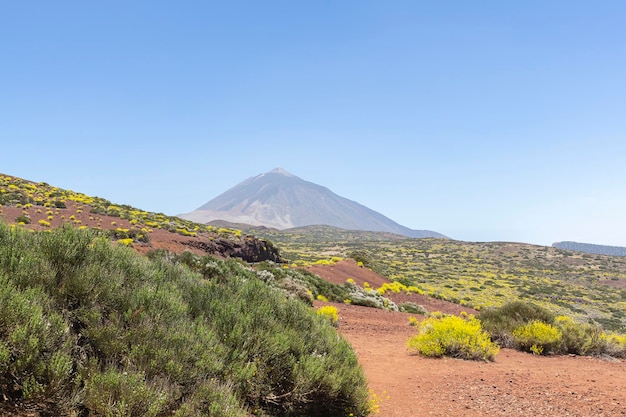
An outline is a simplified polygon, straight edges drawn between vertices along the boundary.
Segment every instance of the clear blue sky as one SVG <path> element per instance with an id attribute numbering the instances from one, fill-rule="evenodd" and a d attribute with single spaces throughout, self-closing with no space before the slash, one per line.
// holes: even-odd
<path id="1" fill-rule="evenodd" d="M 248 177 L 280 167 L 367 206 L 411 228 L 435 230 L 458 239 L 474 241 L 500 240 L 547 244 L 564 239 L 626 247 L 626 1 L 270 1 L 99 1 L 4 1 L 0 6 L 0 172 L 50 184 L 167 214 L 189 212 Z"/>

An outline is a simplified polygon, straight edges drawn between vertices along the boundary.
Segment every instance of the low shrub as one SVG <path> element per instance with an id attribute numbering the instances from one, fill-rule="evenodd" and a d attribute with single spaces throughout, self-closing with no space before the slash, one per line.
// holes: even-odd
<path id="1" fill-rule="evenodd" d="M 317 315 L 324 317 L 329 320 L 329 321 L 334 327 L 338 327 L 339 321 L 338 309 L 334 306 L 329 305 L 323 306 L 317 309 Z"/>
<path id="2" fill-rule="evenodd" d="M 280 276 L 285 277 L 289 277 L 301 283 L 309 289 L 314 297 L 322 295 L 332 302 L 341 302 L 348 297 L 348 292 L 344 286 L 329 282 L 306 270 L 297 268 L 291 268 L 285 269 L 279 268 Z M 271 267 L 272 263 L 266 262 Z"/>
<path id="3" fill-rule="evenodd" d="M 552 323 L 554 319 L 554 314 L 548 310 L 535 304 L 522 301 L 512 301 L 498 308 L 487 309 L 480 312 L 478 318 L 481 322 L 484 329 L 491 334 L 493 340 L 503 347 L 512 348 L 516 347 L 512 335 L 513 331 L 523 325 L 535 321 L 540 321 L 546 323 Z"/>
<path id="4" fill-rule="evenodd" d="M 289 297 L 296 298 L 304 302 L 309 305 L 313 305 L 313 299 L 312 294 L 305 284 L 298 280 L 291 277 L 287 277 L 280 281 L 281 282 L 276 283 L 276 287 L 284 291 Z"/>
<path id="5" fill-rule="evenodd" d="M 494 359 L 499 350 L 499 346 L 491 341 L 488 334 L 482 329 L 480 321 L 471 315 L 466 319 L 455 316 L 445 316 L 440 318 L 436 317 L 431 317 L 418 324 L 418 334 L 408 340 L 407 345 L 410 349 L 424 356 L 435 357 L 447 356 L 464 359 L 490 361 Z"/>
<path id="6" fill-rule="evenodd" d="M 400 303 L 398 306 L 400 311 L 413 314 L 427 315 L 428 313 L 427 309 L 421 305 L 419 305 L 413 302 L 403 302 L 405 303 Z"/>
<path id="7" fill-rule="evenodd" d="M 608 334 L 603 334 L 602 337 L 606 344 L 604 353 L 610 356 L 620 358 L 626 358 L 626 335 Z"/>
<path id="8" fill-rule="evenodd" d="M 398 307 L 394 302 L 378 293 L 377 291 L 372 288 L 360 288 L 353 280 L 349 280 L 344 283 L 344 287 L 349 291 L 347 298 L 351 300 L 351 304 L 374 308 L 384 309 L 394 311 L 399 311 Z"/>
<path id="9" fill-rule="evenodd" d="M 560 351 L 563 335 L 561 331 L 556 327 L 541 321 L 536 320 L 519 327 L 512 332 L 513 339 L 519 349 L 525 351 L 540 355 L 541 354 L 556 353 Z"/>
<path id="10" fill-rule="evenodd" d="M 517 301 L 506 304 L 499 308 L 485 310 L 478 316 L 484 327 L 491 335 L 492 339 L 504 347 L 512 348 L 536 354 L 562 354 L 566 353 L 580 355 L 606 355 L 616 357 L 626 356 L 626 341 L 622 347 L 619 342 L 621 335 L 607 335 L 600 324 L 592 323 L 581 323 L 568 316 L 557 316 L 545 309 L 531 303 Z"/>
<path id="11" fill-rule="evenodd" d="M 160 386 L 154 383 L 148 383 L 144 374 L 136 371 L 121 371 L 112 367 L 102 372 L 97 368 L 85 373 L 84 405 L 96 415 L 157 417 L 165 414 L 175 399 L 171 397 L 171 390 L 166 386 Z"/>
<path id="12" fill-rule="evenodd" d="M 31 218 L 27 215 L 21 214 L 23 215 L 18 216 L 15 221 L 16 221 L 16 223 L 30 224 L 31 222 Z"/>
<path id="13" fill-rule="evenodd" d="M 564 316 L 559 316 L 555 318 L 553 325 L 561 331 L 562 335 L 562 343 L 560 348 L 560 352 L 581 355 L 598 355 L 608 352 L 608 343 L 601 326 L 594 324 L 588 324 L 578 323 L 570 317 Z"/>

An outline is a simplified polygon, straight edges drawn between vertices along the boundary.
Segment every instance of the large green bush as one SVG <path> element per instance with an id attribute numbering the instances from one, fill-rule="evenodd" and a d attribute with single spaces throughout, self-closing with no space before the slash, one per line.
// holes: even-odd
<path id="1" fill-rule="evenodd" d="M 129 248 L 115 246 L 94 232 L 66 227 L 52 231 L 32 233 L 0 223 L 0 399 L 0 415 L 20 407 L 47 415 L 83 414 L 117 416 L 214 416 L 243 417 L 255 413 L 270 416 L 362 416 L 368 414 L 367 389 L 363 373 L 350 346 L 335 331 L 329 323 L 304 304 L 263 282 L 252 269 L 238 261 L 212 259 L 202 266 L 201 273 L 191 272 L 184 263 L 165 253 L 148 258 L 137 255 Z"/>
<path id="2" fill-rule="evenodd" d="M 516 344 L 512 336 L 513 331 L 521 326 L 534 321 L 540 321 L 546 323 L 552 323 L 555 315 L 547 309 L 532 303 L 521 301 L 514 301 L 505 304 L 498 308 L 487 309 L 481 312 L 478 317 L 482 324 L 484 329 L 491 334 L 493 340 L 497 342 L 500 346 L 510 348 L 515 348 Z"/>
<path id="3" fill-rule="evenodd" d="M 554 321 L 554 326 L 560 330 L 562 334 L 562 341 L 560 349 L 562 353 L 568 353 L 580 355 L 597 355 L 609 353 L 611 346 L 601 326 L 597 324 L 585 324 L 574 321 L 571 317 L 563 316 L 557 316 Z"/>

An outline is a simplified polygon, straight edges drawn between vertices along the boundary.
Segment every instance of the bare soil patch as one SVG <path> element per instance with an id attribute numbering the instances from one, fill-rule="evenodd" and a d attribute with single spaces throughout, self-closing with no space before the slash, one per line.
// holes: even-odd
<path id="1" fill-rule="evenodd" d="M 331 282 L 338 284 L 343 284 L 351 277 L 358 286 L 363 287 L 365 282 L 369 283 L 374 289 L 390 282 L 384 277 L 364 267 L 359 267 L 354 260 L 344 260 L 331 265 L 315 265 L 309 268 L 310 271 Z M 394 293 L 388 292 L 384 295 L 396 303 L 413 302 L 424 307 L 430 312 L 439 311 L 448 314 L 460 315 L 462 311 L 471 314 L 477 314 L 476 310 L 449 302 L 414 293 Z"/>
<path id="2" fill-rule="evenodd" d="M 126 229 L 133 229 L 138 230 L 144 228 L 148 230 L 149 242 L 133 242 L 133 247 L 137 252 L 144 254 L 156 249 L 168 250 L 177 254 L 187 250 L 199 255 L 211 254 L 220 257 L 239 257 L 245 259 L 257 259 L 263 255 L 272 256 L 271 251 L 264 251 L 259 242 L 243 238 L 235 238 L 215 236 L 186 236 L 166 230 L 157 228 L 148 228 L 142 224 L 132 224 L 129 219 L 93 213 L 90 206 L 67 200 L 64 208 L 33 206 L 26 208 L 7 206 L 0 207 L 0 217 L 10 224 L 15 224 L 20 215 L 27 214 L 31 219 L 30 224 L 23 225 L 24 228 L 35 230 L 45 230 L 52 228 L 60 227 L 64 224 L 69 224 L 75 227 L 86 227 L 105 230 Z M 47 211 L 52 211 L 53 215 L 49 219 Z M 261 255 L 255 258 L 259 251 L 261 251 Z M 44 224 L 38 223 L 44 220 Z"/>

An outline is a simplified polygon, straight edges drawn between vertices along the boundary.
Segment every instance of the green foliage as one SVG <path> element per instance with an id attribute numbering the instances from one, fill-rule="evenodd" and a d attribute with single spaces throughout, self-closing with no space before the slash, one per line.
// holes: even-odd
<path id="1" fill-rule="evenodd" d="M 521 326 L 534 321 L 540 321 L 546 323 L 551 323 L 554 319 L 554 314 L 548 310 L 535 304 L 521 301 L 511 301 L 498 308 L 487 309 L 481 312 L 478 316 L 485 330 L 489 332 L 497 343 L 504 347 L 516 347 L 512 336 L 513 331 Z"/>
<path id="2" fill-rule="evenodd" d="M 362 264 L 365 267 L 375 272 L 379 273 L 383 273 L 383 271 L 379 264 L 375 262 L 373 258 L 367 250 L 356 250 L 349 253 L 347 257 L 354 259 L 358 263 Z"/>
<path id="3" fill-rule="evenodd" d="M 3 272 L 0 277 L 0 392 L 9 398 L 20 396 L 27 400 L 35 401 L 44 395 L 61 402 L 65 394 L 64 383 L 69 379 L 72 366 L 66 325 L 60 315 L 49 311 L 49 300 L 39 289 L 31 288 L 21 291 L 13 285 Z"/>
<path id="4" fill-rule="evenodd" d="M 0 396 L 10 400 L 0 404 L 0 415 L 5 406 L 20 404 L 29 409 L 37 409 L 44 415 L 84 415 L 209 416 L 244 417 L 254 410 L 268 416 L 366 415 L 368 410 L 365 378 L 353 351 L 329 323 L 304 304 L 258 278 L 256 271 L 236 260 L 203 259 L 200 263 L 186 255 L 178 258 L 165 252 L 153 254 L 150 259 L 138 255 L 128 248 L 112 245 L 108 239 L 93 232 L 69 227 L 34 233 L 0 223 Z M 270 274 L 281 275 L 280 267 Z"/>
<path id="5" fill-rule="evenodd" d="M 563 353 L 567 353 L 581 355 L 590 355 L 611 354 L 609 344 L 601 326 L 594 324 L 588 324 L 578 323 L 570 317 L 564 316 L 559 316 L 554 319 L 553 325 L 560 330 L 562 334 L 562 344 L 560 350 Z"/>
<path id="6" fill-rule="evenodd" d="M 607 355 L 619 358 L 626 358 L 626 335 L 608 334 L 603 334 L 601 337 L 602 341 L 604 341 L 606 345 L 604 353 L 608 354 Z"/>
<path id="7" fill-rule="evenodd" d="M 621 358 L 626 350 L 619 346 L 620 335 L 607 335 L 599 324 L 593 323 L 581 323 L 568 316 L 556 316 L 546 309 L 530 303 L 517 301 L 506 304 L 499 308 L 485 310 L 478 315 L 484 327 L 501 346 L 518 349 L 537 354 L 563 354 L 567 353 L 581 355 L 607 355 Z"/>
<path id="8" fill-rule="evenodd" d="M 408 347 L 421 355 L 434 357 L 449 356 L 458 358 L 484 361 L 493 360 L 499 351 L 499 346 L 491 342 L 488 334 L 482 328 L 479 320 L 470 315 L 467 319 L 455 316 L 445 316 L 441 317 L 431 317 L 418 324 L 418 334 L 410 338 L 407 343 Z"/>
<path id="9" fill-rule="evenodd" d="M 557 327 L 536 320 L 523 325 L 514 330 L 512 334 L 514 341 L 520 350 L 531 352 L 537 354 L 545 354 L 558 352 L 561 346 L 563 334 Z"/>
<path id="10" fill-rule="evenodd" d="M 30 224 L 31 223 L 31 219 L 29 216 L 25 215 L 21 215 L 16 218 L 16 223 Z"/>
<path id="11" fill-rule="evenodd" d="M 96 367 L 86 375 L 84 393 L 84 404 L 94 415 L 117 416 L 138 416 L 155 417 L 165 414 L 168 410 L 168 403 L 174 399 L 169 396 L 175 391 L 166 386 L 160 386 L 156 383 L 148 383 L 145 377 L 141 372 L 133 371 L 122 371 L 110 368 L 102 372 Z"/>
<path id="12" fill-rule="evenodd" d="M 412 302 L 403 302 L 405 303 L 400 303 L 398 306 L 400 310 L 400 311 L 413 314 L 417 314 L 424 315 L 428 314 L 428 312 L 425 307 L 422 306 Z"/>

